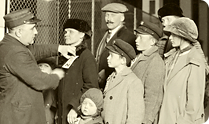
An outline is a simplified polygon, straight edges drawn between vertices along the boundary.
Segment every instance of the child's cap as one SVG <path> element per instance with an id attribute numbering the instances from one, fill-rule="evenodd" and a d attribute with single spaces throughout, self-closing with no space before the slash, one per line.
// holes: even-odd
<path id="1" fill-rule="evenodd" d="M 37 64 L 44 63 L 46 63 L 50 65 L 52 69 L 55 69 L 57 67 L 56 63 L 56 59 L 52 57 L 48 57 L 50 58 L 44 58 L 38 61 Z"/>
<path id="2" fill-rule="evenodd" d="M 94 102 L 97 107 L 98 110 L 101 111 L 103 106 L 103 95 L 101 91 L 102 90 L 100 90 L 96 88 L 91 88 L 85 92 L 81 97 L 80 99 L 80 103 L 82 103 L 83 102 L 85 98 L 89 98 L 90 99 Z"/>

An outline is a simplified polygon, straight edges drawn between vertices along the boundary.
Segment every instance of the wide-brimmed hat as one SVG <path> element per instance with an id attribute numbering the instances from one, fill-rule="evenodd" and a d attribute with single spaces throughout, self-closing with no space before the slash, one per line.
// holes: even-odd
<path id="1" fill-rule="evenodd" d="M 40 21 L 41 21 L 41 20 L 37 18 L 34 14 L 29 11 L 31 10 L 27 8 L 25 9 L 24 9 L 13 11 L 12 12 L 8 14 L 3 17 L 5 21 L 6 27 L 9 27 L 7 28 L 11 29 L 20 25 L 25 24 L 34 24 Z"/>
<path id="2" fill-rule="evenodd" d="M 186 17 L 182 17 L 178 19 L 177 19 L 171 23 L 171 25 L 166 26 L 164 29 L 165 32 L 168 33 L 172 33 L 176 35 L 184 38 L 192 42 L 197 42 L 197 40 L 196 40 L 198 37 L 198 30 L 196 25 L 194 21 Z"/>
<path id="3" fill-rule="evenodd" d="M 79 19 L 68 19 L 64 24 L 63 29 L 65 30 L 67 28 L 72 28 L 84 33 L 90 38 L 92 35 L 91 27 L 90 27 L 86 21 Z"/>
<path id="4" fill-rule="evenodd" d="M 161 28 L 157 25 L 153 23 L 146 21 L 147 22 L 142 21 L 141 22 L 138 28 L 134 30 L 135 32 L 143 34 L 147 34 L 151 35 L 158 40 L 160 38 L 163 36 L 163 29 Z"/>

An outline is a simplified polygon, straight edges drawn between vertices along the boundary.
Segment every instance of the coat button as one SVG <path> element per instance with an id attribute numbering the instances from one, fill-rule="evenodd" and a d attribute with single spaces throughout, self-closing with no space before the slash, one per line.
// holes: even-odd
<path id="1" fill-rule="evenodd" d="M 112 98 L 114 97 L 110 96 L 110 100 L 114 99 Z"/>
<path id="2" fill-rule="evenodd" d="M 106 122 L 106 124 L 109 124 L 109 122 Z"/>
<path id="3" fill-rule="evenodd" d="M 201 114 L 201 117 L 204 117 L 204 114 Z"/>

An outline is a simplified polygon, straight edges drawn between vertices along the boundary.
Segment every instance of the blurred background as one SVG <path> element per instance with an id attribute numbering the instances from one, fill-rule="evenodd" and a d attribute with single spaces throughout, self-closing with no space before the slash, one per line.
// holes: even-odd
<path id="1" fill-rule="evenodd" d="M 106 25 L 104 19 L 104 13 L 101 12 L 101 8 L 107 4 L 113 2 L 117 2 L 125 4 L 129 10 L 126 14 L 125 25 L 132 31 L 138 27 L 140 21 L 145 20 L 158 24 L 160 27 L 160 22 L 157 15 L 157 10 L 167 3 L 174 3 L 180 6 L 183 10 L 184 16 L 188 17 L 194 20 L 198 27 L 199 33 L 198 39 L 202 46 L 204 53 L 208 59 L 209 51 L 208 47 L 209 45 L 209 10 L 208 6 L 204 1 L 200 0 L 0 0 L 0 41 L 8 30 L 5 27 L 5 23 L 3 19 L 3 16 L 8 13 L 15 10 L 24 8 L 28 8 L 42 21 L 38 23 L 37 27 L 38 33 L 35 44 L 64 44 L 64 38 L 63 25 L 65 21 L 69 18 L 74 18 L 83 19 L 87 21 L 91 26 L 93 33 L 93 38 L 89 41 L 88 46 L 91 50 L 94 55 L 99 42 L 104 34 L 106 29 Z M 206 119 L 208 118 L 209 108 L 208 106 L 206 109 Z"/>

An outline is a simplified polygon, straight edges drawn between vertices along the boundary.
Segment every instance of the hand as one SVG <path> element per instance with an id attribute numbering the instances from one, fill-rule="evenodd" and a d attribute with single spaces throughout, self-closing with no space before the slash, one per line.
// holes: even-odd
<path id="1" fill-rule="evenodd" d="M 57 74 L 60 80 L 61 79 L 64 77 L 65 73 L 63 69 L 59 68 L 55 68 L 52 72 L 52 74 Z"/>
<path id="2" fill-rule="evenodd" d="M 73 109 L 71 109 L 67 116 L 67 119 L 68 123 L 73 123 L 77 121 L 77 112 Z"/>
<path id="3" fill-rule="evenodd" d="M 69 53 L 73 55 L 74 56 L 76 56 L 76 47 L 67 45 L 59 45 L 58 49 L 58 53 L 59 51 L 65 58 L 69 59 L 70 57 Z"/>

